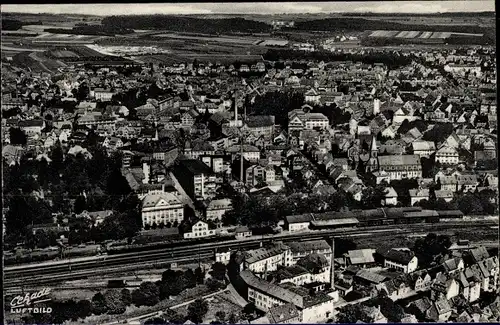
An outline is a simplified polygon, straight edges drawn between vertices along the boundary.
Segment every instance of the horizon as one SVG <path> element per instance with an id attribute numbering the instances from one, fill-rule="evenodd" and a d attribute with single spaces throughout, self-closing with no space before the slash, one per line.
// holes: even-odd
<path id="1" fill-rule="evenodd" d="M 9 4 L 0 6 L 2 13 L 15 14 L 53 14 L 102 16 L 125 15 L 149 15 L 153 14 L 166 15 L 242 15 L 246 14 L 252 15 L 321 14 L 338 14 L 342 13 L 365 14 L 381 14 L 385 13 L 412 14 L 475 13 L 486 12 L 495 12 L 495 2 L 491 0 L 482 0 L 480 1 L 391 1 L 369 2 L 278 2 L 256 3 L 170 3 L 163 4 L 159 3 L 140 4 L 136 3 L 126 3 L 104 4 L 100 3 L 94 4 L 60 4 L 26 5 Z"/>

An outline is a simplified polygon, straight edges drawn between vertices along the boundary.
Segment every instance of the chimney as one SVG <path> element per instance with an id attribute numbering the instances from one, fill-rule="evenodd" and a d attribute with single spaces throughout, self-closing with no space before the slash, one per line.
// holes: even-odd
<path id="1" fill-rule="evenodd" d="M 143 162 L 143 171 L 144 175 L 143 184 L 148 184 L 150 180 L 150 167 L 147 162 Z"/>
<path id="2" fill-rule="evenodd" d="M 333 236 L 332 239 L 332 248 L 331 259 L 330 264 L 331 262 L 330 269 L 331 269 L 330 282 L 331 289 L 335 290 L 335 277 L 334 272 L 335 270 L 334 266 L 334 262 L 335 244 Z"/>
<path id="3" fill-rule="evenodd" d="M 380 99 L 376 98 L 374 100 L 373 115 L 378 115 L 380 112 Z"/>
<path id="4" fill-rule="evenodd" d="M 238 124 L 238 97 L 236 91 L 234 96 L 235 108 L 235 115 L 234 117 L 236 127 Z"/>

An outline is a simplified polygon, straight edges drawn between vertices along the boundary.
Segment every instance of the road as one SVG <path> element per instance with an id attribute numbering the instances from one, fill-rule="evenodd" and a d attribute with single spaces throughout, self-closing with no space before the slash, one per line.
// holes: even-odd
<path id="1" fill-rule="evenodd" d="M 373 227 L 369 229 L 335 230 L 282 234 L 274 236 L 260 236 L 242 240 L 230 240 L 222 242 L 200 244 L 198 250 L 191 247 L 177 247 L 111 255 L 105 255 L 97 257 L 93 260 L 77 261 L 55 263 L 41 267 L 37 265 L 28 265 L 4 268 L 4 282 L 5 288 L 9 288 L 39 284 L 48 284 L 106 274 L 120 273 L 127 271 L 142 269 L 146 267 L 158 268 L 167 263 L 193 260 L 199 258 L 213 258 L 215 250 L 223 248 L 240 249 L 250 249 L 259 247 L 261 242 L 268 243 L 278 240 L 289 241 L 307 241 L 323 239 L 331 237 L 362 237 L 376 234 L 380 236 L 396 236 L 443 231 L 451 232 L 458 229 L 487 228 L 496 223 L 491 221 L 477 222 L 467 223 L 462 222 L 439 224 L 396 225 Z"/>

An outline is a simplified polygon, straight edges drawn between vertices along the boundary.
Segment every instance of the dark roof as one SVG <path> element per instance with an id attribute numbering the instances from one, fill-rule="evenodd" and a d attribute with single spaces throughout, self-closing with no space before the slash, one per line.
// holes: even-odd
<path id="1" fill-rule="evenodd" d="M 254 116 L 248 116 L 246 120 L 246 124 L 250 127 L 258 127 L 269 126 L 273 126 L 275 122 L 275 118 L 274 116 L 266 115 L 258 115 Z"/>
<path id="2" fill-rule="evenodd" d="M 188 170 L 190 173 L 195 174 L 213 174 L 213 171 L 206 164 L 199 160 L 193 159 L 189 159 L 185 160 L 181 160 L 179 163 L 180 166 Z"/>
<path id="3" fill-rule="evenodd" d="M 414 256 L 415 255 L 411 252 L 405 251 L 401 251 L 392 249 L 387 253 L 386 253 L 384 257 L 385 259 L 403 264 L 408 264 Z"/>

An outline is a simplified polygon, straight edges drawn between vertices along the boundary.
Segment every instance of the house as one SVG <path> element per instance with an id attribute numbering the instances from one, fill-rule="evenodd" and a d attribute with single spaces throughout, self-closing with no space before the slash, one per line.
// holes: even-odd
<path id="1" fill-rule="evenodd" d="M 184 206 L 180 200 L 174 195 L 170 193 L 163 193 L 161 194 L 150 194 L 145 196 L 142 202 L 142 207 L 141 216 L 142 214 L 143 227 L 164 224 L 164 225 L 177 223 L 178 225 L 184 218 Z"/>
<path id="2" fill-rule="evenodd" d="M 443 299 L 432 303 L 431 307 L 427 310 L 426 314 L 427 318 L 435 322 L 445 322 L 450 318 L 452 313 L 452 309 L 448 300 L 447 299 Z"/>
<path id="3" fill-rule="evenodd" d="M 436 201 L 437 200 L 442 199 L 447 202 L 448 202 L 452 201 L 454 197 L 453 192 L 454 191 L 444 190 L 435 190 Z"/>
<path id="4" fill-rule="evenodd" d="M 451 164 L 455 165 L 459 163 L 459 156 L 458 152 L 456 148 L 447 146 L 445 145 L 436 151 L 435 160 L 435 161 L 440 163 L 443 164 Z"/>
<path id="5" fill-rule="evenodd" d="M 389 187 L 385 189 L 385 194 L 384 205 L 397 205 L 398 199 L 398 195 L 397 193 L 393 187 Z"/>
<path id="6" fill-rule="evenodd" d="M 419 140 L 417 141 L 412 142 L 411 146 L 412 148 L 413 154 L 417 155 L 421 157 L 427 157 L 427 158 L 431 155 L 436 151 L 436 148 L 434 142 L 428 141 Z"/>
<path id="7" fill-rule="evenodd" d="M 312 214 L 308 213 L 309 214 L 296 215 L 292 215 L 286 216 L 285 221 L 285 229 L 286 229 L 291 232 L 297 232 L 305 230 L 308 230 L 309 228 L 310 223 L 313 218 Z"/>
<path id="8" fill-rule="evenodd" d="M 240 226 L 242 227 L 237 227 L 235 230 L 235 237 L 236 239 L 240 239 L 247 238 L 252 236 L 252 232 L 249 228 L 245 226 Z"/>
<path id="9" fill-rule="evenodd" d="M 457 182 L 457 189 L 460 191 L 465 191 L 463 192 L 471 191 L 475 191 L 479 183 L 477 176 L 477 175 L 472 174 L 469 174 L 465 175 L 458 175 L 456 176 Z"/>
<path id="10" fill-rule="evenodd" d="M 32 119 L 30 120 L 21 120 L 18 125 L 21 130 L 25 132 L 25 133 L 28 137 L 38 135 L 40 135 L 42 130 L 45 126 L 45 121 L 41 119 Z"/>
<path id="11" fill-rule="evenodd" d="M 369 266 L 375 263 L 374 254 L 377 251 L 373 249 L 360 249 L 358 250 L 351 250 L 347 252 L 344 256 L 345 264 L 347 266 L 351 265 L 364 267 Z"/>
<path id="12" fill-rule="evenodd" d="M 412 252 L 408 251 L 398 250 L 393 249 L 383 255 L 384 259 L 384 266 L 391 269 L 395 269 L 404 273 L 412 273 L 417 269 L 418 265 L 418 260 L 416 256 Z"/>
<path id="13" fill-rule="evenodd" d="M 216 199 L 218 200 L 214 200 L 210 201 L 210 202 L 206 208 L 205 213 L 207 220 L 214 220 L 221 221 L 224 214 L 227 212 L 232 210 L 232 203 L 230 199 Z"/>
<path id="14" fill-rule="evenodd" d="M 202 220 L 197 220 L 191 227 L 190 231 L 188 231 L 184 233 L 184 237 L 185 239 L 194 238 L 203 238 L 213 236 L 216 234 L 214 229 L 209 229 L 209 224 Z"/>
<path id="15" fill-rule="evenodd" d="M 411 203 L 410 201 L 411 206 L 413 206 L 418 202 L 422 201 L 423 200 L 429 200 L 429 190 L 427 189 L 410 189 L 409 191 L 410 195 Z"/>

